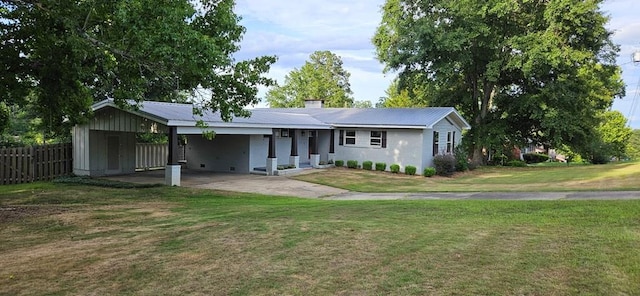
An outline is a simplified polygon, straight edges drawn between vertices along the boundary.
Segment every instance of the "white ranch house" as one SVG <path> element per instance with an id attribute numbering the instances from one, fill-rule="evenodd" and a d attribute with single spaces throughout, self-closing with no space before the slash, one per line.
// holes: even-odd
<path id="1" fill-rule="evenodd" d="M 277 109 L 273 108 L 252 109 L 250 118 L 235 117 L 231 122 L 223 122 L 218 113 L 205 112 L 202 116 L 193 115 L 193 105 L 145 101 L 138 110 L 121 110 L 110 99 L 93 105 L 95 117 L 87 124 L 75 126 L 73 132 L 74 173 L 78 175 L 98 176 L 135 173 L 136 164 L 135 145 L 136 133 L 146 132 L 169 133 L 169 154 L 165 173 L 167 185 L 180 185 L 180 168 L 219 172 L 277 174 L 277 165 L 301 167 L 318 167 L 320 163 L 342 160 L 385 162 L 388 169 L 391 164 L 400 164 L 402 171 L 406 165 L 414 165 L 420 173 L 424 167 L 432 166 L 433 156 L 439 153 L 451 153 L 462 137 L 462 131 L 471 127 L 454 108 L 446 107 L 391 109 L 384 108 L 322 108 L 321 101 L 309 101 L 306 108 Z M 184 144 L 186 163 L 179 163 L 177 157 L 178 135 L 183 135 L 187 138 Z M 203 131 L 215 131 L 215 138 L 211 141 L 203 137 Z M 200 119 L 206 123 L 207 129 L 195 126 Z"/>

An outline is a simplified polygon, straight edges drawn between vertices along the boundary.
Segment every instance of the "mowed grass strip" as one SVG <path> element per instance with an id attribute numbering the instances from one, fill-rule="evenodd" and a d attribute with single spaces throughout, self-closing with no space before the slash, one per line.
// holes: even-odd
<path id="1" fill-rule="evenodd" d="M 634 295 L 640 292 L 640 201 L 348 201 L 344 202 L 261 196 L 179 188 L 113 189 L 61 184 L 38 183 L 26 185 L 0 187 L 0 295 L 87 294 L 182 295 L 186 294 L 221 295 L 497 295 Z"/>
<path id="2" fill-rule="evenodd" d="M 537 166 L 520 168 L 512 167 L 485 167 L 472 171 L 457 174 L 451 178 L 441 177 L 426 178 L 421 176 L 410 176 L 385 172 L 369 171 L 358 169 L 336 168 L 293 177 L 294 179 L 360 192 L 495 192 L 528 191 L 540 192 L 549 191 L 573 191 L 640 190 L 640 162 L 626 162 L 601 165 L 543 166 Z"/>

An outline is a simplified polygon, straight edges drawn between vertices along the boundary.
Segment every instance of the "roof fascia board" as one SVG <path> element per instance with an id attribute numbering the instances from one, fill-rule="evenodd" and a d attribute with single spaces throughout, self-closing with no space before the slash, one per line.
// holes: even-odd
<path id="1" fill-rule="evenodd" d="M 430 127 L 419 125 L 414 125 L 416 126 L 410 125 L 375 125 L 353 124 L 333 124 L 334 129 L 335 128 L 365 128 L 386 129 L 425 129 Z"/>
<path id="2" fill-rule="evenodd" d="M 333 128 L 329 125 L 303 125 L 281 124 L 251 124 L 245 123 L 223 122 L 210 122 L 204 121 L 211 128 L 266 128 L 270 129 L 274 128 L 285 129 L 321 129 L 328 130 Z M 194 119 L 193 121 L 169 120 L 168 123 L 169 126 L 186 127 L 195 127 L 197 120 Z"/>
<path id="3" fill-rule="evenodd" d="M 145 112 L 132 110 L 123 109 L 119 107 L 111 100 L 103 100 L 103 101 L 96 103 L 92 105 L 92 109 L 94 112 L 103 109 L 107 107 L 111 107 L 121 111 L 130 113 L 134 115 L 139 116 L 146 119 L 169 126 L 167 119 L 150 114 Z"/>
<path id="4" fill-rule="evenodd" d="M 448 113 L 436 120 L 430 125 L 427 126 L 428 129 L 433 129 L 435 125 L 444 119 L 445 119 L 451 115 L 454 114 L 457 120 L 453 121 L 458 121 L 458 125 L 460 125 L 461 129 L 466 130 L 471 129 L 471 127 L 463 117 L 454 109 L 448 112 Z"/>

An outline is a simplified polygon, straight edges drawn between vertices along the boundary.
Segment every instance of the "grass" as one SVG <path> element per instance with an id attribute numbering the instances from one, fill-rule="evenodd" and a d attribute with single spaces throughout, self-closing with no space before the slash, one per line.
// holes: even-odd
<path id="1" fill-rule="evenodd" d="M 452 178 L 437 177 L 429 178 L 382 172 L 336 168 L 310 174 L 295 176 L 295 179 L 361 192 L 485 192 L 532 191 L 536 192 L 551 191 L 595 191 L 640 190 L 640 162 L 628 162 L 603 165 L 539 166 L 518 168 L 512 167 L 485 167 L 472 171 L 458 174 Z"/>
<path id="2" fill-rule="evenodd" d="M 274 197 L 181 188 L 103 188 L 67 184 L 36 183 L 0 187 L 0 295 L 121 294 L 150 295 L 206 294 L 217 295 L 372 295 L 631 295 L 640 293 L 640 200 L 593 201 L 332 201 Z"/>

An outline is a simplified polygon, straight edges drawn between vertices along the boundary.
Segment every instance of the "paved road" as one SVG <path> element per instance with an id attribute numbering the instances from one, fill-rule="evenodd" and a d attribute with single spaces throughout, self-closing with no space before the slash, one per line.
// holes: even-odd
<path id="1" fill-rule="evenodd" d="M 326 197 L 323 199 L 334 200 L 431 200 L 471 200 L 475 199 L 498 200 L 608 200 L 617 199 L 621 200 L 636 199 L 640 199 L 640 191 L 605 191 L 601 192 L 595 191 L 586 191 L 584 192 L 463 192 L 455 193 L 445 192 L 423 193 L 370 193 L 348 192 Z"/>

